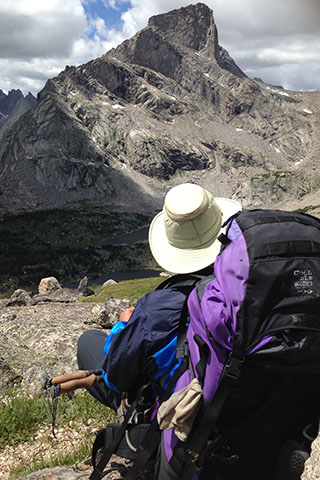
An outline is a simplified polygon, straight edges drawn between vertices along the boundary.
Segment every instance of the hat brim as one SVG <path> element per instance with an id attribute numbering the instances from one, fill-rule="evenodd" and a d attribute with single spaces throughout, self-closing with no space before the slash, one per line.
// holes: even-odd
<path id="1" fill-rule="evenodd" d="M 182 274 L 194 272 L 202 269 L 212 264 L 215 260 L 220 251 L 221 245 L 220 241 L 216 239 L 214 242 L 209 242 L 201 247 L 185 249 L 175 247 L 170 244 L 167 239 L 163 218 L 163 211 L 156 215 L 151 223 L 149 230 L 149 243 L 152 254 L 159 265 L 164 269 L 170 272 Z M 234 200 L 216 197 L 214 199 L 222 211 L 222 224 L 230 218 L 234 214 L 242 210 L 241 204 Z M 222 228 L 218 235 L 224 231 Z"/>

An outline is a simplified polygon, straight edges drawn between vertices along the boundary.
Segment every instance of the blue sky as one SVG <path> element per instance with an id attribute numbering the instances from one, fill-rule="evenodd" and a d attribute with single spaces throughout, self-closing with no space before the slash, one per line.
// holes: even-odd
<path id="1" fill-rule="evenodd" d="M 121 18 L 122 13 L 128 10 L 131 6 L 130 2 L 124 1 L 120 5 L 115 2 L 111 2 L 114 6 L 110 6 L 110 2 L 100 0 L 95 1 L 83 2 L 83 5 L 87 18 L 101 18 L 105 21 L 106 27 L 112 28 L 118 30 L 122 30 L 123 21 Z M 89 35 L 90 38 L 93 38 L 94 32 L 94 28 Z"/>
<path id="2" fill-rule="evenodd" d="M 56 76 L 68 65 L 79 65 L 96 58 L 128 38 L 147 25 L 149 17 L 198 2 L 190 0 L 7 0 L 0 0 L 0 88 L 6 93 L 13 88 L 20 88 L 25 94 L 29 91 L 35 94 L 42 89 L 47 79 Z M 295 90 L 308 90 L 320 88 L 320 0 L 205 0 L 204 2 L 212 9 L 219 33 L 219 42 L 250 77 L 261 77 L 265 82 Z"/>

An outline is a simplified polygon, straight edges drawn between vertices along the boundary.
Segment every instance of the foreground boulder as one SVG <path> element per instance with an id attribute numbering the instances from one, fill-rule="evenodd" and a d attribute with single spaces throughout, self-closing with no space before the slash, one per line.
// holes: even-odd
<path id="1" fill-rule="evenodd" d="M 123 311 L 131 306 L 131 302 L 126 299 L 117 299 L 113 297 L 107 297 L 104 304 L 96 304 L 92 309 L 92 321 L 93 321 L 103 328 L 111 328 L 120 319 L 120 315 Z"/>
<path id="2" fill-rule="evenodd" d="M 22 289 L 19 289 L 14 292 L 10 298 L 9 303 L 8 301 L 7 306 L 23 306 L 27 305 L 31 303 L 31 297 L 29 293 Z"/>
<path id="3" fill-rule="evenodd" d="M 312 449 L 310 457 L 306 462 L 304 472 L 302 476 L 301 475 L 301 480 L 319 480 L 320 478 L 320 432 L 319 432 L 317 437 L 314 441 L 312 445 Z"/>
<path id="4" fill-rule="evenodd" d="M 89 296 L 94 295 L 94 291 L 88 287 L 88 278 L 86 275 L 79 283 L 77 290 L 83 296 Z"/>
<path id="5" fill-rule="evenodd" d="M 44 278 L 41 280 L 38 288 L 39 294 L 44 295 L 48 293 L 50 293 L 59 289 L 61 289 L 61 286 L 58 280 L 54 277 L 46 277 L 48 278 Z"/>
<path id="6" fill-rule="evenodd" d="M 87 480 L 92 472 L 91 460 L 71 466 L 58 467 L 48 468 L 44 470 L 32 473 L 19 479 L 20 480 Z M 122 480 L 128 469 L 132 465 L 132 461 L 113 455 L 105 470 L 105 473 L 103 477 L 104 480 Z M 153 473 L 153 463 L 148 461 L 139 474 L 139 480 L 156 480 Z"/>

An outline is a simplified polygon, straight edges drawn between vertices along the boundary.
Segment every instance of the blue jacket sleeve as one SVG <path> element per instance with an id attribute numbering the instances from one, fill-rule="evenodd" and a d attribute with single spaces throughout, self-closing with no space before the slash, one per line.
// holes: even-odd
<path id="1" fill-rule="evenodd" d="M 108 380 L 119 392 L 129 391 L 133 388 L 138 386 L 147 380 L 145 369 L 148 357 L 166 345 L 174 336 L 178 327 L 182 308 L 186 298 L 185 294 L 177 290 L 169 289 L 157 290 L 146 295 L 139 301 L 129 321 L 125 327 L 113 335 L 106 357 L 103 368 L 106 373 Z"/>

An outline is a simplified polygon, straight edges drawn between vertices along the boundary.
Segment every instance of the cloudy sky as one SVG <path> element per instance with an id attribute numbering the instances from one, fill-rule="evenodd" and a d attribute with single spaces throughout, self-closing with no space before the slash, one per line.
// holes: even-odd
<path id="1" fill-rule="evenodd" d="M 146 26 L 148 17 L 197 2 L 188 0 L 0 0 L 0 88 L 6 93 L 13 88 L 20 88 L 25 94 L 29 91 L 35 94 L 43 88 L 46 80 L 55 76 L 67 65 L 79 65 L 99 56 Z M 320 88 L 320 0 L 203 0 L 212 9 L 218 29 L 220 44 L 227 49 L 238 65 L 251 77 L 260 77 L 266 82 L 295 90 L 307 90 Z"/>

